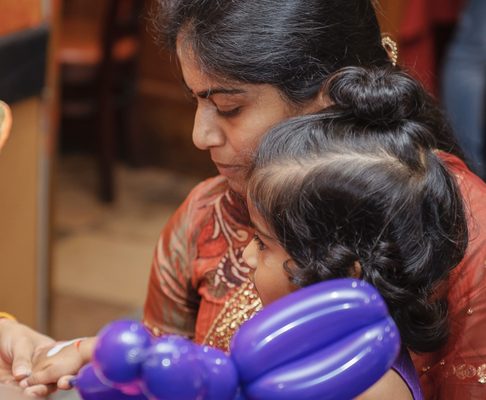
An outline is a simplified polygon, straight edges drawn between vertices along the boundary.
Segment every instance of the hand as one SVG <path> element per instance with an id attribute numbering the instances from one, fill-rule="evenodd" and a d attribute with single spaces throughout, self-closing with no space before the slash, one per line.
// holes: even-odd
<path id="1" fill-rule="evenodd" d="M 48 348 L 44 348 L 36 357 L 34 364 L 32 375 L 25 379 L 20 383 L 27 394 L 42 395 L 46 395 L 45 387 L 51 385 L 56 384 L 59 389 L 67 390 L 71 388 L 70 380 L 79 370 L 84 365 L 91 359 L 96 342 L 96 338 L 86 338 L 62 343 L 62 342 Z"/>
<path id="2" fill-rule="evenodd" d="M 29 397 L 28 397 L 22 393 L 20 389 L 18 387 L 14 387 L 10 385 L 6 385 L 0 384 L 0 398 L 2 399 L 15 400 L 29 400 Z"/>
<path id="3" fill-rule="evenodd" d="M 32 368 L 32 362 L 36 352 L 43 347 L 52 345 L 54 343 L 53 339 L 39 333 L 24 325 L 12 320 L 6 319 L 0 319 L 0 382 L 6 382 L 13 383 L 22 379 L 30 375 Z"/>

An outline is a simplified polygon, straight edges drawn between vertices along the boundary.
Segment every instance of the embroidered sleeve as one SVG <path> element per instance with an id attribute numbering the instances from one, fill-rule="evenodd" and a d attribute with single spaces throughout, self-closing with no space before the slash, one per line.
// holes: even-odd
<path id="1" fill-rule="evenodd" d="M 162 231 L 155 249 L 151 269 L 147 294 L 144 311 L 144 322 L 156 336 L 165 333 L 173 333 L 190 337 L 194 337 L 195 324 L 199 302 L 197 291 L 193 286 L 193 275 L 191 259 L 191 244 L 190 229 L 192 202 L 194 195 L 194 190 L 170 219 Z"/>

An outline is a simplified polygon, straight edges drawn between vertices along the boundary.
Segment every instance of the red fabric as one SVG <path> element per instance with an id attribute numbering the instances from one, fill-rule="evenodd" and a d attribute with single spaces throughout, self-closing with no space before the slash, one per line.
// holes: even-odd
<path id="1" fill-rule="evenodd" d="M 455 176 L 460 187 L 468 215 L 469 243 L 465 258 L 455 269 L 450 277 L 448 284 L 449 309 L 451 325 L 451 334 L 447 344 L 441 351 L 423 356 L 414 355 L 414 362 L 419 373 L 426 400 L 486 400 L 486 184 L 469 170 L 461 160 L 449 154 L 441 153 L 441 157 Z"/>
<path id="2" fill-rule="evenodd" d="M 230 191 L 225 178 L 220 176 L 201 183 L 194 189 L 165 226 L 159 239 L 154 255 L 144 313 L 144 322 L 155 334 L 172 333 L 188 336 L 201 343 L 226 302 L 240 285 L 248 279 L 248 269 L 241 257 L 243 250 L 252 237 L 253 231 L 249 226 L 249 218 L 246 209 Z"/>
<path id="3" fill-rule="evenodd" d="M 437 79 L 439 66 L 437 62 L 438 46 L 444 46 L 444 43 L 440 43 L 441 38 L 438 34 L 437 28 L 447 26 L 454 27 L 465 0 L 408 0 L 407 4 L 399 31 L 399 51 L 400 63 L 414 74 L 432 94 L 438 94 L 438 88 Z"/>

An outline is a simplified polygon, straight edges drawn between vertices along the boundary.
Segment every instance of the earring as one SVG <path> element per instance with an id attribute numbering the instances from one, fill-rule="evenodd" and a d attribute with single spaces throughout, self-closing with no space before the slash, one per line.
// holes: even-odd
<path id="1" fill-rule="evenodd" d="M 381 42 L 383 47 L 387 52 L 391 61 L 393 66 L 397 66 L 398 56 L 398 48 L 397 44 L 391 37 L 391 36 L 387 34 L 383 34 Z"/>

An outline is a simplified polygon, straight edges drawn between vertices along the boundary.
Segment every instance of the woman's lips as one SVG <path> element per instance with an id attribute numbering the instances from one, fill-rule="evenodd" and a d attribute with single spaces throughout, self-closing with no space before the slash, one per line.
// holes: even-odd
<path id="1" fill-rule="evenodd" d="M 220 174 L 226 176 L 233 176 L 239 173 L 243 170 L 243 167 L 239 165 L 235 165 L 219 163 L 215 162 L 215 164 Z"/>

